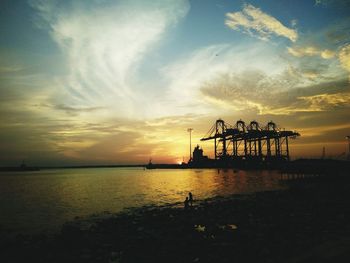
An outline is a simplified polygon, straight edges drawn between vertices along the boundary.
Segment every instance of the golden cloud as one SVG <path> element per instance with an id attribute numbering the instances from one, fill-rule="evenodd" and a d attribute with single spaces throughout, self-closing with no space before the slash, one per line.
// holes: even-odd
<path id="1" fill-rule="evenodd" d="M 289 47 L 287 49 L 289 54 L 290 54 L 296 57 L 313 56 L 319 56 L 323 58 L 324 59 L 329 59 L 334 57 L 335 56 L 335 52 L 328 49 L 321 50 L 313 46 L 308 46 L 306 47 L 293 47 L 295 48 Z"/>
<path id="2" fill-rule="evenodd" d="M 263 12 L 258 8 L 251 5 L 245 5 L 241 12 L 229 13 L 226 14 L 227 18 L 225 24 L 233 30 L 237 30 L 242 29 L 246 33 L 252 34 L 252 30 L 258 33 L 260 38 L 265 40 L 269 38 L 272 34 L 285 37 L 289 39 L 294 42 L 298 39 L 298 34 L 296 30 L 289 28 L 285 26 L 279 21 L 275 18 Z"/>
<path id="3" fill-rule="evenodd" d="M 321 111 L 326 109 L 330 107 L 334 107 L 349 104 L 350 100 L 350 93 L 338 93 L 334 94 L 321 94 L 312 96 L 308 96 L 298 97 L 298 99 L 302 100 L 308 103 L 310 108 L 315 110 L 316 111 Z"/>

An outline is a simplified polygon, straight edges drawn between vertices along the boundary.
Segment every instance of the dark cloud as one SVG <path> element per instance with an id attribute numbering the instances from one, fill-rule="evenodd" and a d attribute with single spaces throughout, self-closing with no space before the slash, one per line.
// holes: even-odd
<path id="1" fill-rule="evenodd" d="M 54 109 L 61 110 L 62 110 L 70 114 L 73 114 L 85 112 L 90 113 L 88 112 L 93 112 L 105 109 L 105 107 L 79 107 L 69 106 L 64 104 L 54 105 Z"/>
<path id="2" fill-rule="evenodd" d="M 349 41 L 350 37 L 350 22 L 348 18 L 346 22 L 347 23 L 341 23 L 339 26 L 339 23 L 336 27 L 334 26 L 333 26 L 327 29 L 325 33 L 327 40 L 332 43 L 339 45 L 343 44 Z"/>

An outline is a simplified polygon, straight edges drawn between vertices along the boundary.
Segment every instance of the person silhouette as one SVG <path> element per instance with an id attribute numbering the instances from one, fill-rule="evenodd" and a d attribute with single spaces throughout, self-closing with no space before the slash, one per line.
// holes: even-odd
<path id="1" fill-rule="evenodd" d="M 192 208 L 193 202 L 193 196 L 191 192 L 189 192 L 189 203 Z"/>
<path id="2" fill-rule="evenodd" d="M 189 206 L 189 200 L 187 196 L 184 202 L 184 209 L 187 210 L 188 210 Z"/>

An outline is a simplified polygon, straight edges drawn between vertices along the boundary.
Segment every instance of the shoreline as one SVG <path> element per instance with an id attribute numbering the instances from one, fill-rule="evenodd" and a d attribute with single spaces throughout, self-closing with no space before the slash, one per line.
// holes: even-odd
<path id="1" fill-rule="evenodd" d="M 350 172 L 350 160 L 324 159 L 312 159 L 300 158 L 295 160 L 289 161 L 285 160 L 265 161 L 257 159 L 245 160 L 232 160 L 226 161 L 209 159 L 209 162 L 189 163 L 183 163 L 179 164 L 171 163 L 164 163 L 132 164 L 116 164 L 94 165 L 78 165 L 56 166 L 16 166 L 0 167 L 0 172 L 21 172 L 46 170 L 61 169 L 85 169 L 108 168 L 132 168 L 155 169 L 220 169 L 261 170 L 278 170 L 284 173 L 301 173 L 308 174 L 312 173 L 331 174 L 339 170 L 343 173 Z"/>
<path id="2" fill-rule="evenodd" d="M 310 180 L 302 180 L 288 183 L 291 187 L 286 190 L 269 191 L 212 198 L 196 201 L 195 206 L 189 211 L 184 211 L 181 203 L 158 206 L 146 206 L 139 208 L 129 208 L 117 214 L 107 214 L 71 222 L 64 225 L 60 233 L 51 237 L 47 236 L 18 237 L 8 242 L 1 240 L 3 262 L 19 262 L 31 260 L 38 262 L 233 262 L 311 262 L 316 259 L 320 262 L 338 262 L 344 255 L 349 261 L 350 253 L 347 249 L 350 245 L 350 181 L 348 177 L 330 182 L 321 178 Z"/>

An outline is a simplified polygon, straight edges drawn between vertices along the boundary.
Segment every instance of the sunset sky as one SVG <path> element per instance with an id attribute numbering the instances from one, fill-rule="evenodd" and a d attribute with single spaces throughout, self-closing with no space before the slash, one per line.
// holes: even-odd
<path id="1" fill-rule="evenodd" d="M 208 156 L 213 157 L 212 142 L 199 142 L 218 117 L 233 125 L 239 118 L 248 122 L 255 120 L 264 125 L 272 119 L 279 127 L 298 131 L 302 136 L 290 143 L 291 157 L 320 157 L 325 146 L 327 156 L 336 157 L 347 151 L 346 137 L 350 131 L 350 1 L 343 0 L 245 1 L 223 0 L 89 0 L 73 1 L 1 0 L 0 8 L 0 166 L 17 165 L 24 161 L 29 165 L 121 164 L 130 163 L 147 163 L 150 157 L 155 162 L 178 162 L 189 158 L 189 135 L 186 128 L 193 128 L 192 139 L 193 145 L 200 144 Z"/>

